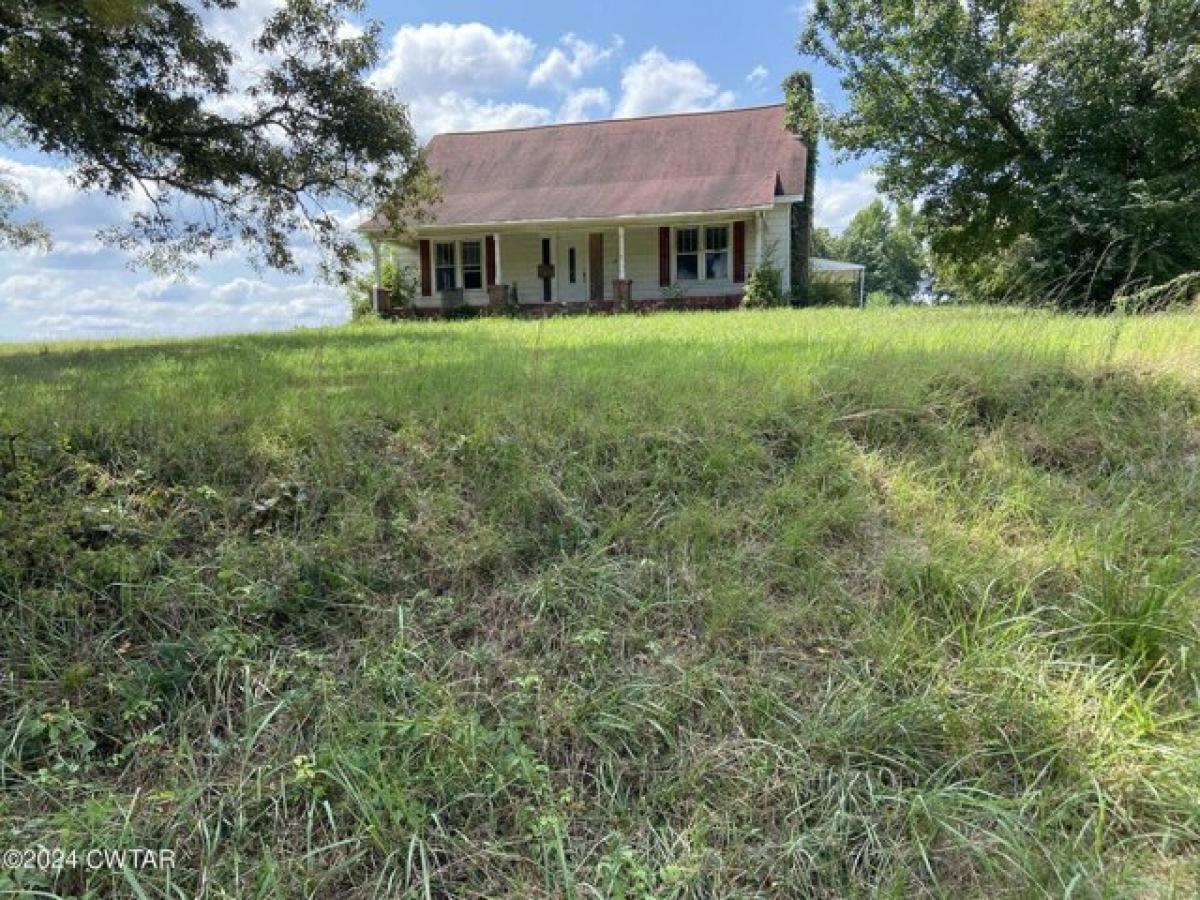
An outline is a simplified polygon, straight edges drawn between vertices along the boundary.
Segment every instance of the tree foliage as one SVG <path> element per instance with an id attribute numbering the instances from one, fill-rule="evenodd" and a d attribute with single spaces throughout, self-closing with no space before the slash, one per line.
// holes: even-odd
<path id="1" fill-rule="evenodd" d="M 1102 307 L 1123 289 L 1165 282 L 1200 267 L 1200 6 L 1193 0 L 922 0 L 816 0 L 799 46 L 839 70 L 850 105 L 843 114 L 825 113 L 821 129 L 844 153 L 877 155 L 881 189 L 898 198 L 921 200 L 933 251 L 948 273 L 979 295 L 1029 301 L 1049 298 L 1072 305 Z"/>
<path id="2" fill-rule="evenodd" d="M 0 248 L 17 248 L 33 246 L 48 247 L 50 242 L 49 236 L 45 229 L 37 222 L 19 219 L 15 217 L 18 208 L 27 198 L 25 192 L 10 179 L 5 177 L 5 171 L 0 167 Z"/>
<path id="3" fill-rule="evenodd" d="M 793 294 L 801 304 L 806 302 L 809 284 L 809 264 L 814 223 L 814 207 L 813 202 L 820 130 L 820 116 L 816 101 L 811 73 L 799 70 L 788 75 L 782 83 L 785 106 L 785 124 L 806 146 L 806 163 L 803 202 L 791 204 L 791 232 L 796 236 L 792 243 L 788 264 Z"/>
<path id="4" fill-rule="evenodd" d="M 211 14 L 238 6 L 236 0 L 7 0 L 0 9 L 0 114 L 5 120 L 4 140 L 69 160 L 77 186 L 131 200 L 135 210 L 127 224 L 103 235 L 157 269 L 176 269 L 195 257 L 243 245 L 254 262 L 287 271 L 298 269 L 295 236 L 304 233 L 320 247 L 327 267 L 345 275 L 358 256 L 354 240 L 340 228 L 339 212 L 347 206 L 388 209 L 396 221 L 429 193 L 421 172 L 419 147 L 401 102 L 363 80 L 379 58 L 378 25 L 347 29 L 345 16 L 360 10 L 361 0 L 286 0 L 266 21 L 250 45 L 255 56 L 254 73 L 239 66 L 235 49 L 209 32 Z M 0 194 L 0 216 L 10 243 L 27 243 L 38 235 L 14 224 Z"/>
<path id="5" fill-rule="evenodd" d="M 865 287 L 866 292 L 880 292 L 897 301 L 910 299 L 915 292 L 925 268 L 925 256 L 917 230 L 916 217 L 910 205 L 901 203 L 894 212 L 878 198 L 856 214 L 841 235 L 833 236 L 823 230 L 819 240 L 825 256 L 866 266 Z"/>

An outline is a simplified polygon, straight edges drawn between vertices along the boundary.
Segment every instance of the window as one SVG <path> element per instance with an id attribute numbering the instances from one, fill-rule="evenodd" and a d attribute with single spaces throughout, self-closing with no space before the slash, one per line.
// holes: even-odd
<path id="1" fill-rule="evenodd" d="M 677 281 L 708 280 L 728 280 L 731 274 L 729 241 L 730 229 L 727 224 L 682 227 L 675 230 L 676 244 L 675 276 Z"/>
<path id="2" fill-rule="evenodd" d="M 572 245 L 568 250 L 568 274 L 569 282 L 573 284 L 576 283 L 576 248 Z"/>
<path id="3" fill-rule="evenodd" d="M 723 280 L 728 278 L 730 273 L 729 258 L 728 226 L 705 226 L 705 280 Z"/>
<path id="4" fill-rule="evenodd" d="M 462 257 L 462 275 L 464 288 L 470 290 L 477 290 L 483 288 L 482 265 L 482 250 L 480 241 L 465 241 L 461 243 Z"/>
<path id="5" fill-rule="evenodd" d="M 681 228 L 676 230 L 676 280 L 695 280 L 699 278 L 699 228 Z"/>
<path id="6" fill-rule="evenodd" d="M 455 243 L 435 243 L 435 288 L 438 292 L 456 289 L 456 281 Z"/>

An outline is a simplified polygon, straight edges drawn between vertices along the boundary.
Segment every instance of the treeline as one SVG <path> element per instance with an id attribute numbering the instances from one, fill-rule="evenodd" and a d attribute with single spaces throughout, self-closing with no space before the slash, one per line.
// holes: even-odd
<path id="1" fill-rule="evenodd" d="M 798 47 L 841 73 L 845 111 L 819 109 L 819 130 L 842 153 L 873 156 L 881 192 L 894 200 L 918 203 L 933 270 L 939 283 L 974 301 L 1027 303 L 1100 310 L 1131 302 L 1162 306 L 1194 299 L 1200 287 L 1200 7 L 1194 0 L 1040 0 L 981 0 L 915 5 L 903 0 L 816 0 L 810 12 Z"/>

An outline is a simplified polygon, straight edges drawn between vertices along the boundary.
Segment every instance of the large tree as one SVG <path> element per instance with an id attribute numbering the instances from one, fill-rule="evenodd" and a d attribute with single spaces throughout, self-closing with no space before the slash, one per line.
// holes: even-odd
<path id="1" fill-rule="evenodd" d="M 799 46 L 839 70 L 850 103 L 845 113 L 826 113 L 822 131 L 845 153 L 877 155 L 881 189 L 898 198 L 923 201 L 922 216 L 929 225 L 932 249 L 954 275 L 975 291 L 1022 300 L 1053 299 L 1073 305 L 1103 307 L 1122 289 L 1168 282 L 1200 269 L 1200 3 L 1187 0 L 815 0 Z"/>
<path id="2" fill-rule="evenodd" d="M 838 259 L 866 266 L 865 289 L 869 292 L 883 292 L 894 300 L 901 301 L 910 299 L 916 291 L 924 268 L 924 254 L 916 229 L 915 216 L 911 207 L 901 203 L 894 213 L 878 198 L 856 214 L 841 235 L 831 239 L 830 248 Z"/>
<path id="3" fill-rule="evenodd" d="M 388 209 L 396 215 L 420 198 L 420 152 L 404 106 L 395 98 L 366 84 L 365 77 L 378 60 L 378 27 L 354 28 L 345 19 L 362 7 L 358 0 L 285 0 L 246 41 L 255 65 L 240 65 L 236 50 L 209 30 L 213 15 L 238 7 L 238 0 L 5 0 L 0 9 L 0 142 L 28 147 L 69 161 L 76 185 L 136 201 L 128 224 L 105 235 L 152 265 L 170 269 L 240 243 L 253 261 L 284 270 L 297 269 L 296 236 L 304 233 L 322 249 L 324 262 L 341 275 L 358 259 L 354 239 L 339 226 L 347 206 Z M 11 182 L 0 188 L 0 243 L 26 243 L 45 238 L 37 228 L 12 218 L 18 197 Z"/>

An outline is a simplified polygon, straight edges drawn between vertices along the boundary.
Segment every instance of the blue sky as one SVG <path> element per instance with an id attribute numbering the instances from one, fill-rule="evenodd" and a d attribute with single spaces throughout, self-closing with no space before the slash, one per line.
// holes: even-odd
<path id="1" fill-rule="evenodd" d="M 646 0 L 575 3 L 442 1 L 368 4 L 367 16 L 384 22 L 383 59 L 372 79 L 409 102 L 412 119 L 422 139 L 443 130 L 466 130 L 772 103 L 781 100 L 779 85 L 785 74 L 801 66 L 813 71 L 819 97 L 837 107 L 842 102 L 835 75 L 794 50 L 803 12 L 797 4 L 762 2 L 707 4 Z M 140 336 L 274 329 L 337 323 L 347 318 L 342 290 L 309 277 L 253 272 L 235 252 L 207 263 L 180 281 L 129 268 L 127 257 L 95 239 L 96 229 L 122 221 L 133 207 L 111 198 L 74 191 L 66 162 L 0 144 L 0 166 L 30 197 L 20 213 L 41 219 L 57 241 L 51 252 L 0 251 L 0 340 L 39 340 L 127 335 Z M 822 152 L 816 193 L 818 223 L 837 229 L 874 196 L 873 180 L 862 161 L 836 163 L 827 149 Z M 247 39 L 279 0 L 245 0 L 237 12 L 213 14 L 213 27 L 251 63 Z"/>

